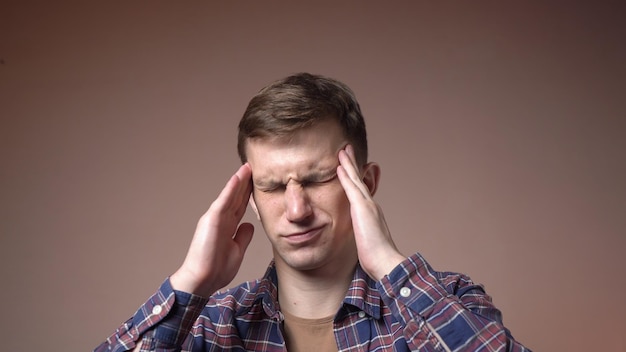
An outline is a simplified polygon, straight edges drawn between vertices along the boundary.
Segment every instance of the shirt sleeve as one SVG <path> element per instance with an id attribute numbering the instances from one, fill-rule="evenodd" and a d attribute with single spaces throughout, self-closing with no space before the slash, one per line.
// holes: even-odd
<path id="1" fill-rule="evenodd" d="M 408 258 L 377 284 L 383 300 L 390 308 L 393 314 L 405 327 L 404 334 L 411 350 L 423 350 L 425 341 L 441 351 L 479 351 L 483 352 L 498 351 L 520 352 L 529 350 L 514 339 L 508 329 L 503 326 L 501 313 L 493 304 L 490 296 L 486 294 L 482 286 L 473 283 L 469 277 L 455 273 L 443 273 L 434 271 L 421 255 L 417 253 Z"/>
<path id="2" fill-rule="evenodd" d="M 118 352 L 132 350 L 141 340 L 142 346 L 140 351 L 174 351 L 178 350 L 188 335 L 194 322 L 200 314 L 207 302 L 207 299 L 188 293 L 173 290 L 168 277 L 160 287 L 158 291 L 147 300 L 138 310 L 135 315 L 123 324 L 104 342 L 93 351 L 100 352 L 109 351 Z"/>

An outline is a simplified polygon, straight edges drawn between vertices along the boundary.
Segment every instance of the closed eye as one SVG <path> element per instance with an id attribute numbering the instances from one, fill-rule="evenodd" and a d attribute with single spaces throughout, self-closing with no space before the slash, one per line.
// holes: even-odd
<path id="1" fill-rule="evenodd" d="M 277 192 L 282 191 L 286 188 L 284 185 L 273 185 L 271 186 L 255 186 L 256 189 L 264 193 L 273 193 Z"/>
<path id="2" fill-rule="evenodd" d="M 312 175 L 311 177 L 303 179 L 302 181 L 294 181 L 302 187 L 311 187 L 320 186 L 331 182 L 337 179 L 337 173 L 331 173 L 333 174 L 321 175 Z M 257 183 L 254 183 L 254 187 L 259 191 L 265 193 L 273 193 L 280 192 L 284 191 L 287 187 L 287 185 L 282 183 L 267 182 L 261 182 Z"/>
<path id="3" fill-rule="evenodd" d="M 329 183 L 337 178 L 337 175 L 338 174 L 334 173 L 328 177 L 322 179 L 306 180 L 302 181 L 301 183 L 302 187 L 309 186 L 321 185 Z"/>

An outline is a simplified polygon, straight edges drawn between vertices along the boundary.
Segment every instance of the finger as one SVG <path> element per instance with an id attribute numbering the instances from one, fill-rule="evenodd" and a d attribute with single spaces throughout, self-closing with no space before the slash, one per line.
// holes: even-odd
<path id="1" fill-rule="evenodd" d="M 352 202 L 356 197 L 363 196 L 359 193 L 361 193 L 355 185 L 348 174 L 348 173 L 342 165 L 337 166 L 337 175 L 340 182 L 348 198 Z"/>
<path id="2" fill-rule="evenodd" d="M 361 177 L 356 164 L 353 151 L 350 146 L 347 146 L 346 149 L 339 152 L 339 157 L 340 165 L 343 169 L 354 186 L 360 191 L 362 196 L 366 196 L 369 195 L 369 191 L 366 185 L 362 182 Z"/>
<path id="3" fill-rule="evenodd" d="M 252 189 L 251 170 L 249 164 L 246 163 L 240 167 L 236 174 L 239 180 L 238 179 L 237 195 L 234 201 L 234 204 L 236 215 L 242 217 L 245 212 L 246 211 Z"/>
<path id="4" fill-rule="evenodd" d="M 343 167 L 350 179 L 354 180 L 359 178 L 358 172 L 355 166 L 350 159 L 350 157 L 346 150 L 344 149 L 339 152 L 339 161 L 341 166 Z"/>
<path id="5" fill-rule="evenodd" d="M 368 200 L 366 196 L 362 190 L 354 182 L 348 175 L 345 169 L 340 165 L 337 170 L 337 175 L 349 201 L 352 206 L 360 207 L 363 202 Z"/>
<path id="6" fill-rule="evenodd" d="M 251 171 L 248 165 L 244 163 L 238 170 L 228 181 L 220 193 L 215 201 L 215 205 L 223 211 L 229 209 L 236 212 L 241 208 L 241 203 L 247 203 L 246 191 L 252 190 L 249 182 L 251 175 Z"/>
<path id="7" fill-rule="evenodd" d="M 254 231 L 254 226 L 249 223 L 242 223 L 238 228 L 234 238 L 233 239 L 238 245 L 241 250 L 241 253 L 245 253 L 252 239 Z"/>
<path id="8" fill-rule="evenodd" d="M 346 160 L 347 158 L 344 151 L 341 151 L 339 156 L 340 164 L 337 169 L 337 174 L 344 189 L 350 198 L 352 195 L 351 199 L 356 196 L 362 196 L 361 191 L 358 187 L 358 185 L 355 181 L 356 178 L 358 181 L 358 175 L 349 161 Z"/>
<path id="9" fill-rule="evenodd" d="M 351 144 L 347 144 L 345 150 L 346 154 L 348 155 L 351 162 L 355 169 L 358 169 L 358 164 L 356 160 L 356 156 L 355 153 L 354 148 Z"/>
<path id="10" fill-rule="evenodd" d="M 250 182 L 251 180 L 251 169 L 247 163 L 240 166 L 240 167 L 234 175 L 237 179 L 236 193 L 235 198 L 236 204 L 247 198 L 248 189 L 251 188 Z"/>
<path id="11" fill-rule="evenodd" d="M 250 167 L 248 163 L 242 164 L 235 174 L 239 180 L 243 182 L 244 183 L 248 183 L 246 182 L 250 181 L 252 172 Z"/>

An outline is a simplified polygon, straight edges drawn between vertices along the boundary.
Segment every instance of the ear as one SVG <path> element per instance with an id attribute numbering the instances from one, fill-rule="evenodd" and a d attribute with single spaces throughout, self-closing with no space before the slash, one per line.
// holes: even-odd
<path id="1" fill-rule="evenodd" d="M 257 220 L 261 221 L 261 220 L 258 209 L 255 202 L 253 192 L 250 196 L 249 200 L 249 204 L 250 206 L 253 210 L 256 215 Z"/>
<path id="2" fill-rule="evenodd" d="M 380 167 L 377 163 L 373 162 L 369 162 L 363 167 L 362 178 L 363 182 L 368 188 L 371 195 L 373 196 L 376 192 L 380 179 L 381 172 Z"/>

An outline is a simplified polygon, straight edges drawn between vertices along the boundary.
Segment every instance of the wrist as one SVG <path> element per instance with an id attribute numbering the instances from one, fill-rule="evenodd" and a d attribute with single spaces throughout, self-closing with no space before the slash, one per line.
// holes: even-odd
<path id="1" fill-rule="evenodd" d="M 406 259 L 403 255 L 402 255 L 398 253 L 392 257 L 388 258 L 384 265 L 379 272 L 377 276 L 378 281 L 382 280 L 383 277 L 389 274 L 399 265 Z"/>
<path id="2" fill-rule="evenodd" d="M 384 256 L 379 257 L 380 259 L 376 261 L 376 263 L 369 268 L 364 266 L 364 269 L 368 274 L 371 277 L 375 280 L 378 281 L 382 280 L 385 276 L 389 274 L 399 265 L 407 258 L 398 252 L 394 252 L 394 253 Z"/>
<path id="3" fill-rule="evenodd" d="M 181 267 L 180 269 L 170 276 L 170 284 L 174 290 L 183 292 L 207 298 L 212 294 L 220 288 L 215 288 L 205 282 L 201 280 L 196 279 L 196 276 L 190 273 Z"/>

